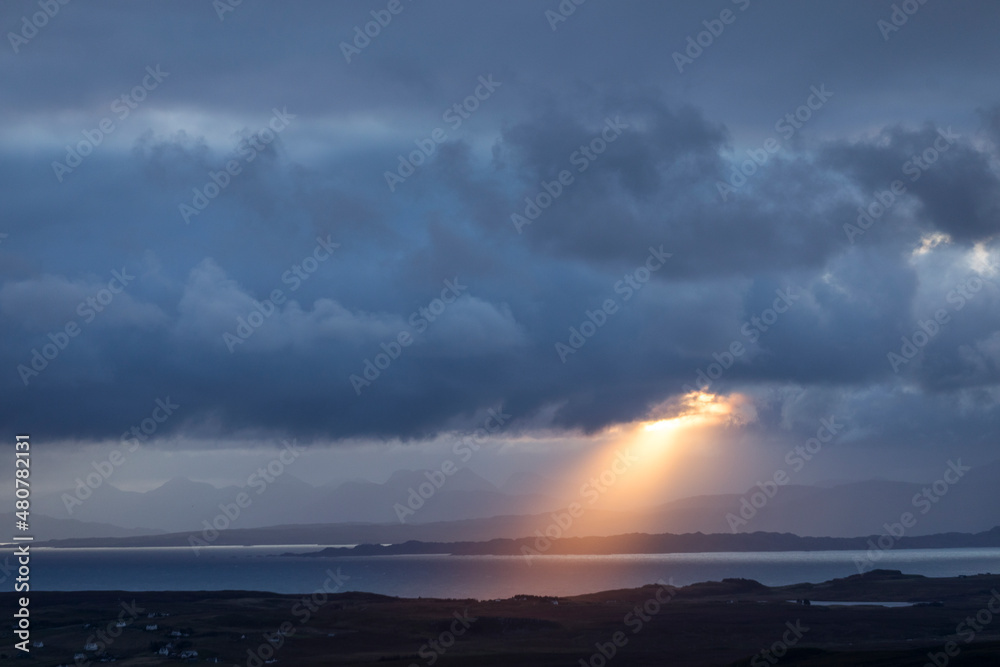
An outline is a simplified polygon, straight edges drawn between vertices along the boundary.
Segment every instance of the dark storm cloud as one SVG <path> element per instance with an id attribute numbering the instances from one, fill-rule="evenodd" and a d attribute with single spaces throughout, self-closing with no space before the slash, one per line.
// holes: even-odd
<path id="1" fill-rule="evenodd" d="M 838 183 L 826 173 L 780 156 L 756 172 L 754 182 L 720 202 L 717 183 L 729 177 L 732 169 L 721 154 L 724 134 L 690 109 L 674 113 L 659 107 L 650 117 L 635 111 L 613 116 L 631 127 L 591 161 L 586 150 L 602 128 L 575 128 L 564 118 L 533 119 L 503 135 L 499 144 L 506 163 L 515 164 L 519 179 L 529 184 L 510 211 L 526 217 L 529 205 L 522 196 L 537 202 L 540 193 L 544 196 L 542 181 L 551 182 L 560 169 L 568 169 L 575 179 L 550 209 L 543 210 L 536 221 L 519 225 L 525 241 L 574 256 L 622 261 L 645 243 L 667 242 L 679 252 L 665 275 L 713 275 L 756 271 L 766 254 L 770 268 L 779 269 L 818 264 L 840 245 L 835 233 L 846 210 L 838 211 Z M 817 199 L 827 203 L 821 211 L 816 208 Z M 627 108 L 631 100 L 619 100 Z"/>
<path id="2" fill-rule="evenodd" d="M 822 6 L 753 4 L 680 75 L 670 55 L 727 5 L 594 2 L 551 31 L 541 2 L 410 4 L 348 64 L 339 46 L 379 3 L 243 3 L 220 21 L 208 3 L 69 5 L 19 53 L 0 56 L 6 89 L 0 168 L 6 212 L 0 249 L 0 397 L 4 428 L 79 439 L 117 437 L 166 395 L 182 406 L 162 432 L 235 436 L 275 432 L 324 440 L 429 436 L 498 404 L 522 420 L 551 413 L 554 426 L 589 430 L 647 416 L 650 407 L 681 392 L 738 342 L 745 350 L 709 388 L 763 395 L 775 387 L 798 386 L 820 406 L 800 411 L 810 417 L 835 403 L 861 421 L 872 418 L 870 394 L 894 406 L 883 441 L 904 445 L 921 422 L 933 433 L 963 433 L 966 427 L 945 417 L 962 395 L 976 429 L 994 420 L 1000 351 L 995 288 L 987 286 L 959 312 L 947 295 L 969 276 L 973 251 L 985 257 L 976 274 L 986 278 L 997 257 L 998 153 L 975 136 L 976 122 L 994 132 L 999 91 L 987 61 L 995 61 L 998 14 L 991 4 L 927 5 L 886 42 L 875 23 L 892 9 L 867 3 Z M 160 63 L 171 77 L 61 184 L 50 164 L 108 113 L 108 104 L 140 81 L 144 67 Z M 718 190 L 815 86 L 827 83 L 835 97 L 723 200 Z M 445 121 L 441 113 L 474 93 L 479 77 L 492 74 L 502 84 L 391 193 L 384 176 Z M 897 372 L 886 358 L 937 308 L 949 308 L 953 320 Z M 880 221 L 853 239 L 843 229 L 894 179 L 904 179 L 908 190 Z M 350 380 L 405 330 L 415 341 L 358 394 Z M 188 222 L 179 209 L 235 158 L 242 170 Z M 566 170 L 574 177 L 520 234 L 510 219 Z M 618 306 L 592 337 L 563 362 L 557 350 L 609 298 Z M 294 115 L 287 128 L 249 162 L 238 149 L 261 134 L 276 107 Z M 277 288 L 286 296 L 243 343 L 224 340 Z M 89 322 L 79 309 L 122 270 L 136 277 Z M 905 165 L 951 128 L 959 137 L 914 181 Z M 423 329 L 411 318 L 446 290 L 446 280 L 463 285 L 459 298 Z M 21 371 L 72 322 L 81 329 L 36 375 Z M 640 289 L 627 288 L 652 251 L 672 254 Z M 16 25 L 34 3 L 7 3 L 1 25 Z M 934 232 L 951 237 L 925 256 L 912 253 Z M 774 322 L 766 320 L 780 294 L 795 295 Z M 604 148 L 592 160 L 579 151 L 603 134 Z M 323 255 L 306 275 L 292 271 Z M 921 398 L 893 402 L 906 388 Z"/>
<path id="3" fill-rule="evenodd" d="M 917 218 L 926 225 L 948 234 L 957 241 L 974 242 L 990 238 L 1000 230 L 1000 179 L 990 162 L 996 157 L 981 152 L 961 141 L 962 137 L 952 129 L 928 127 L 918 131 L 908 131 L 898 127 L 885 130 L 876 139 L 858 144 L 836 146 L 826 149 L 829 163 L 854 177 L 856 183 L 871 201 L 881 192 L 889 190 L 892 181 L 900 181 L 924 209 Z"/>

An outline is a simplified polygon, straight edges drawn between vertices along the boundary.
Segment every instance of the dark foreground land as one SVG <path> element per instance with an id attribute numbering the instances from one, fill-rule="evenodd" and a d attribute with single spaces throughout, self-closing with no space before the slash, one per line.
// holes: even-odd
<path id="1" fill-rule="evenodd" d="M 288 666 L 377 664 L 384 667 L 418 665 L 609 665 L 857 665 L 886 666 L 935 664 L 927 654 L 935 654 L 936 665 L 1000 665 L 1000 574 L 937 579 L 876 571 L 830 582 L 770 588 L 745 579 L 703 583 L 676 589 L 661 585 L 558 599 L 523 596 L 499 601 L 404 599 L 361 593 L 301 596 L 246 592 L 36 592 L 31 594 L 32 641 L 45 642 L 28 656 L 13 649 L 8 629 L 0 655 L 1 664 L 72 665 L 75 653 L 86 653 L 89 664 L 98 664 L 101 654 L 83 647 L 92 640 L 120 665 L 178 665 L 180 651 L 197 650 L 192 661 L 257 666 L 269 659 Z M 821 601 L 918 602 L 916 606 L 898 607 L 822 605 Z M 13 594 L 3 594 L 3 609 L 14 610 Z M 153 653 L 166 644 L 173 658 Z M 801 599 L 815 601 L 808 606 L 794 602 Z"/>

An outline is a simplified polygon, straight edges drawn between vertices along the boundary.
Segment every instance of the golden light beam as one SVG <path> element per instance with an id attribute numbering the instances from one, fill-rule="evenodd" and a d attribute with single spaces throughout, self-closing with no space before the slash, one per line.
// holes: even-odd
<path id="1" fill-rule="evenodd" d="M 589 463 L 610 460 L 618 451 L 629 449 L 638 460 L 621 478 L 619 482 L 608 488 L 601 503 L 609 506 L 644 505 L 654 504 L 672 478 L 683 473 L 678 469 L 678 461 L 693 447 L 701 446 L 705 441 L 716 437 L 719 427 L 738 426 L 757 419 L 750 399 L 742 394 L 718 395 L 702 391 L 690 393 L 653 409 L 654 419 L 616 427 L 617 432 L 604 448 L 604 452 Z"/>

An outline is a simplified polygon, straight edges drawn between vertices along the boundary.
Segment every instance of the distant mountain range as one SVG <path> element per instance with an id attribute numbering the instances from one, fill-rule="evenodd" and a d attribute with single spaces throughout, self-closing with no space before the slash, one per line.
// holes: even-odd
<path id="1" fill-rule="evenodd" d="M 62 493 L 35 498 L 33 509 L 50 516 L 86 522 L 101 522 L 129 528 L 151 527 L 161 531 L 182 531 L 200 529 L 204 520 L 211 521 L 220 511 L 220 505 L 232 504 L 241 492 L 247 492 L 252 505 L 242 510 L 236 526 L 247 528 L 299 523 L 399 523 L 400 513 L 407 523 L 423 523 L 505 515 L 534 513 L 560 507 L 560 500 L 533 492 L 507 493 L 468 469 L 459 469 L 431 494 L 427 493 L 430 482 L 426 471 L 397 471 L 384 483 L 353 481 L 337 485 L 312 486 L 286 473 L 265 486 L 219 488 L 207 483 L 177 477 L 146 493 L 124 491 L 105 483 L 79 504 L 71 501 L 72 515 Z M 409 511 L 408 498 L 422 486 L 428 500 L 418 497 L 412 504 L 424 503 L 417 512 L 397 511 L 396 504 Z"/>
<path id="2" fill-rule="evenodd" d="M 131 529 L 109 524 L 85 522 L 69 519 L 56 519 L 33 511 L 30 516 L 30 530 L 27 534 L 32 535 L 36 540 L 90 538 L 98 537 L 103 538 L 121 538 L 137 536 L 151 536 L 163 532 L 147 528 L 139 528 Z M 16 519 L 14 513 L 0 513 L 0 523 L 10 526 L 14 525 Z"/>
<path id="3" fill-rule="evenodd" d="M 251 499 L 216 544 L 354 544 L 366 542 L 391 543 L 415 539 L 427 541 L 472 541 L 530 536 L 553 524 L 552 514 L 575 500 L 583 505 L 583 512 L 561 530 L 565 536 L 604 536 L 627 533 L 734 533 L 772 532 L 819 537 L 848 537 L 881 533 L 884 524 L 898 522 L 905 512 L 913 515 L 915 524 L 906 531 L 911 536 L 953 532 L 978 533 L 1000 524 L 1000 461 L 967 470 L 954 484 L 920 484 L 880 480 L 825 486 L 788 485 L 770 489 L 770 497 L 755 486 L 745 493 L 695 496 L 633 512 L 610 511 L 587 505 L 585 499 L 543 494 L 552 483 L 532 473 L 518 474 L 500 488 L 467 469 L 459 469 L 401 524 L 395 506 L 406 507 L 410 490 L 428 484 L 427 471 L 399 471 L 384 483 L 357 481 L 316 487 L 285 474 L 263 488 L 219 487 L 178 477 L 147 493 L 123 491 L 105 483 L 68 516 L 61 494 L 36 497 L 32 506 L 36 539 L 129 538 L 139 534 L 156 534 L 155 543 L 177 543 L 213 520 L 243 492 Z"/>

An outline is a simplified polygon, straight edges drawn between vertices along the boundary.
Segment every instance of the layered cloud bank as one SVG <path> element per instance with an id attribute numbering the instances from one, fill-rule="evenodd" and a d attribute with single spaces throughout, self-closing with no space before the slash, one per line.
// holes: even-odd
<path id="1" fill-rule="evenodd" d="M 28 40 L 20 20 L 38 10 L 32 2 L 4 5 L 0 25 L 23 38 L 0 56 L 7 94 L 0 104 L 0 159 L 5 213 L 0 232 L 0 420 L 5 429 L 65 440 L 115 440 L 165 395 L 184 407 L 158 430 L 204 447 L 213 438 L 296 436 L 305 441 L 420 439 L 475 426 L 486 409 L 500 405 L 516 418 L 510 432 L 595 430 L 654 417 L 654 408 L 696 390 L 745 396 L 757 406 L 752 428 L 760 440 L 814 432 L 820 418 L 838 415 L 858 445 L 905 450 L 958 442 L 984 454 L 995 441 L 1000 395 L 1000 90 L 994 73 L 1000 12 L 991 3 L 929 4 L 888 32 L 892 9 L 859 2 L 827 7 L 740 2 L 728 21 L 694 2 L 681 10 L 651 2 L 587 3 L 554 20 L 535 2 L 408 4 L 357 42 L 384 7 L 307 2 L 281 7 L 241 3 L 219 13 L 205 2 L 93 7 L 66 5 Z M 84 70 L 66 68 L 86 54 Z"/>

